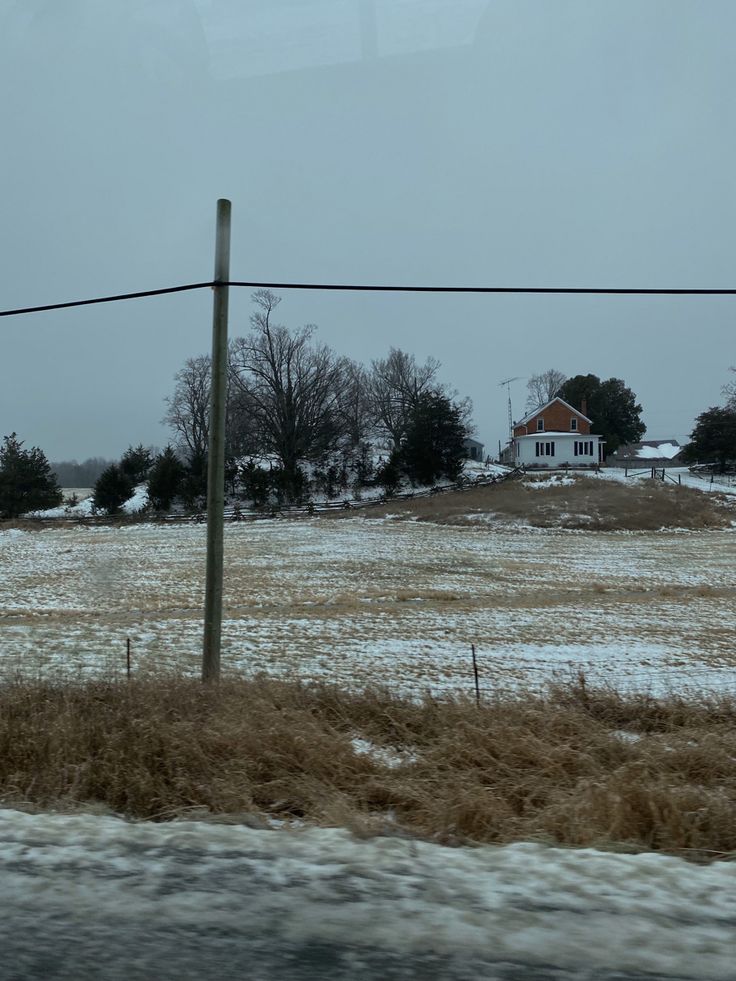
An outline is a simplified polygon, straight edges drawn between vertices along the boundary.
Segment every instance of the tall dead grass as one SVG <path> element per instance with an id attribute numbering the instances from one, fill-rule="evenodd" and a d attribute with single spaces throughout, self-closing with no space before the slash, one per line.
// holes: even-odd
<path id="1" fill-rule="evenodd" d="M 272 680 L 228 681 L 215 688 L 171 677 L 141 681 L 72 683 L 13 681 L 0 687 L 0 799 L 8 804 L 46 808 L 103 807 L 135 818 L 164 819 L 186 814 L 297 818 L 324 824 L 342 824 L 370 833 L 391 828 L 448 843 L 538 839 L 556 843 L 654 849 L 706 858 L 736 852 L 736 700 L 728 698 L 687 701 L 588 690 L 584 682 L 552 688 L 547 695 L 497 699 L 479 707 L 467 699 L 413 702 L 376 689 L 357 696 L 326 686 L 306 686 Z M 356 751 L 351 740 L 357 736 L 378 749 L 374 754 Z"/>

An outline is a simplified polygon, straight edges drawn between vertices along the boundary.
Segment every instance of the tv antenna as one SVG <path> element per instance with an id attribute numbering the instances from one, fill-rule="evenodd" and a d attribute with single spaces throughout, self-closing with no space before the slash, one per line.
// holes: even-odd
<path id="1" fill-rule="evenodd" d="M 515 376 L 507 379 L 499 383 L 499 387 L 504 387 L 506 385 L 508 397 L 508 415 L 509 437 L 513 438 L 513 423 L 512 408 L 510 384 L 518 380 L 522 380 L 523 376 Z"/>

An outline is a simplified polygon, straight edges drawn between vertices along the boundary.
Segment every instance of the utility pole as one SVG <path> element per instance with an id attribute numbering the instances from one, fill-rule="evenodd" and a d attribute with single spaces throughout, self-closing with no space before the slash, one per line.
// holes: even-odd
<path id="1" fill-rule="evenodd" d="M 207 538 L 202 681 L 207 682 L 218 682 L 220 675 L 224 542 L 224 481 L 228 335 L 231 219 L 231 201 L 221 198 L 217 203 L 216 243 L 214 281 L 212 351 L 212 367 L 209 424 L 207 502 Z"/>

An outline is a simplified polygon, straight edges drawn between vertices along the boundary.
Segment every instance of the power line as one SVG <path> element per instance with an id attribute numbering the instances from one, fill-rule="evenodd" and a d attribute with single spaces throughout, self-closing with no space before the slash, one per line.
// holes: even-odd
<path id="1" fill-rule="evenodd" d="M 236 281 L 227 285 L 235 287 L 294 290 L 364 292 L 441 293 L 455 294 L 459 293 L 472 294 L 574 294 L 623 295 L 736 295 L 736 289 L 685 289 L 599 288 L 543 287 L 483 287 L 437 286 L 375 285 L 341 284 L 271 283 Z"/>
<path id="2" fill-rule="evenodd" d="M 736 289 L 639 288 L 534 287 L 421 286 L 317 283 L 236 281 L 220 284 L 212 281 L 134 292 L 65 302 L 33 306 L 0 311 L 0 318 L 137 299 L 211 288 L 218 284 L 237 288 L 340 292 L 455 294 L 528 294 L 593 295 L 642 295 L 705 296 L 736 295 Z"/>
<path id="3" fill-rule="evenodd" d="M 213 287 L 213 282 L 206 282 L 159 289 L 120 294 L 74 301 L 0 311 L 0 317 L 6 317 L 57 310 L 143 298 L 184 292 Z"/>

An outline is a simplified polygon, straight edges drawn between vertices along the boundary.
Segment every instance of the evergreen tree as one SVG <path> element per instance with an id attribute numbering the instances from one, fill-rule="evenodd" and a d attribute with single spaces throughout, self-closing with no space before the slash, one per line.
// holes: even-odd
<path id="1" fill-rule="evenodd" d="M 376 483 L 382 487 L 386 496 L 391 496 L 397 491 L 401 481 L 401 462 L 399 450 L 393 449 L 388 459 L 379 465 L 376 472 Z"/>
<path id="2" fill-rule="evenodd" d="M 144 481 L 148 475 L 154 462 L 151 451 L 140 444 L 136 447 L 129 447 L 121 458 L 120 464 L 120 468 L 125 475 L 136 485 Z"/>
<path id="3" fill-rule="evenodd" d="M 96 510 L 103 510 L 111 515 L 119 513 L 124 503 L 132 496 L 135 484 L 129 475 L 125 473 L 120 465 L 112 463 L 100 476 L 94 486 L 93 497 L 93 505 Z"/>
<path id="4" fill-rule="evenodd" d="M 56 477 L 43 451 L 37 447 L 25 451 L 15 432 L 4 438 L 0 453 L 0 517 L 13 518 L 30 511 L 49 509 L 61 504 L 63 496 Z"/>
<path id="5" fill-rule="evenodd" d="M 171 446 L 167 446 L 163 452 L 159 454 L 154 462 L 149 474 L 148 485 L 149 500 L 152 508 L 157 511 L 168 511 L 176 497 L 180 494 L 186 470 Z"/>
<path id="6" fill-rule="evenodd" d="M 594 374 L 576 376 L 567 380 L 561 387 L 558 393 L 561 398 L 581 412 L 584 399 L 586 403 L 585 414 L 592 420 L 594 433 L 601 436 L 605 442 L 606 455 L 613 453 L 623 444 L 639 442 L 647 430 L 640 417 L 643 407 L 637 403 L 635 395 L 622 379 L 613 378 L 603 381 Z"/>
<path id="7" fill-rule="evenodd" d="M 455 481 L 461 473 L 465 456 L 464 441 L 466 437 L 466 428 L 463 423 L 461 409 L 452 403 L 450 399 L 438 392 L 429 391 L 420 395 L 410 415 L 408 429 L 399 455 L 405 471 L 413 483 L 430 484 L 442 476 Z"/>
<path id="8" fill-rule="evenodd" d="M 197 451 L 190 454 L 185 467 L 185 472 L 181 486 L 181 496 L 186 507 L 190 510 L 201 510 L 206 506 L 207 496 L 208 466 L 206 452 Z"/>
<path id="9" fill-rule="evenodd" d="M 683 450 L 683 459 L 689 462 L 713 462 L 718 464 L 721 472 L 725 471 L 727 463 L 736 461 L 736 408 L 727 407 L 712 407 L 698 416 L 694 430 L 690 435 L 691 441 Z"/>
<path id="10" fill-rule="evenodd" d="M 254 507 L 261 508 L 267 505 L 271 488 L 271 483 L 268 472 L 256 464 L 254 460 L 250 460 L 240 466 L 239 471 L 239 476 L 243 497 L 251 502 Z"/>

